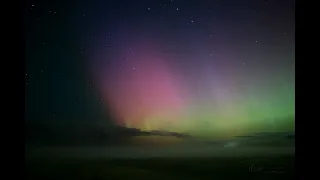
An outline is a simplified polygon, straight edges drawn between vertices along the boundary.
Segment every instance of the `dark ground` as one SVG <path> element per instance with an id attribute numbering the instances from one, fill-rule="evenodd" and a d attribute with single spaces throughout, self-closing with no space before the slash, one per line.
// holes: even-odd
<path id="1" fill-rule="evenodd" d="M 270 180 L 278 179 L 285 180 L 294 178 L 294 156 L 270 156 L 268 157 L 256 157 L 252 158 L 236 157 L 217 157 L 203 158 L 199 157 L 195 158 L 160 158 L 138 159 L 90 159 L 84 160 L 76 159 L 58 158 L 44 159 L 34 158 L 26 160 L 26 167 L 27 179 L 31 180 L 36 179 L 47 179 L 72 180 L 91 179 L 95 180 L 102 179 L 106 179 L 110 180 L 117 179 L 156 179 L 171 180 L 175 179 L 188 180 L 206 180 L 211 179 L 218 180 L 239 179 Z"/>

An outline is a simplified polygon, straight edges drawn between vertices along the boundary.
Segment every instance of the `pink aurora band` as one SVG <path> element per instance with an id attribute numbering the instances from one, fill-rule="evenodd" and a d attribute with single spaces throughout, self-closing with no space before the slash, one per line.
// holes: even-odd
<path id="1" fill-rule="evenodd" d="M 118 125 L 145 130 L 166 130 L 178 126 L 179 122 L 177 122 L 185 104 L 182 98 L 183 94 L 182 88 L 174 74 L 165 63 L 169 57 L 165 57 L 161 52 L 154 44 L 146 42 L 125 48 L 121 47 L 120 53 L 112 57 L 115 60 L 121 60 L 116 63 L 110 63 L 106 69 L 99 67 L 104 72 L 100 72 L 99 83 L 101 94 L 111 110 L 113 117 Z"/>

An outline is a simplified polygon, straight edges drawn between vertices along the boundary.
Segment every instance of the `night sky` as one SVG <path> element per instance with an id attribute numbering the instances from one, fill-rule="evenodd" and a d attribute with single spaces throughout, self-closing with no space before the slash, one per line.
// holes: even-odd
<path id="1" fill-rule="evenodd" d="M 189 1 L 185 0 L 115 1 L 99 1 L 68 0 L 64 1 L 28 1 L 26 5 L 26 69 L 25 79 L 26 95 L 26 123 L 42 123 L 47 124 L 70 123 L 76 126 L 82 123 L 95 124 L 107 129 L 116 126 L 135 128 L 146 131 L 157 130 L 188 133 L 194 136 L 217 138 L 228 137 L 266 131 L 276 132 L 285 131 L 294 131 L 295 57 L 295 35 L 294 0 L 277 1 L 273 0 L 254 0 L 250 1 L 230 0 Z"/>

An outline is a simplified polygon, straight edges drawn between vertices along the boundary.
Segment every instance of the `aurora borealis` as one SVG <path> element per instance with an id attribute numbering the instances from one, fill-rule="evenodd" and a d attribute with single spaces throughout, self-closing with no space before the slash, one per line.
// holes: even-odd
<path id="1" fill-rule="evenodd" d="M 147 131 L 156 130 L 185 133 L 195 136 L 215 139 L 226 138 L 260 132 L 271 132 L 294 131 L 295 109 L 295 42 L 294 1 L 238 1 L 234 0 L 218 1 L 193 1 L 171 0 L 139 1 L 91 1 L 80 0 L 50 3 L 45 5 L 40 2 L 29 3 L 27 21 L 26 100 L 26 116 L 28 122 L 41 122 L 51 124 L 58 122 L 72 122 L 76 128 L 82 121 L 91 124 L 99 124 L 110 131 L 115 126 L 123 126 Z"/>
<path id="2" fill-rule="evenodd" d="M 89 0 L 27 0 L 23 9 L 25 32 L 25 72 L 23 72 L 25 92 L 24 165 L 26 179 L 114 179 L 193 180 L 244 179 L 248 180 L 267 179 L 277 180 L 292 179 L 296 175 L 295 160 L 296 149 L 295 122 L 295 83 L 296 77 L 295 68 L 295 27 L 295 0 Z M 10 116 L 5 121 L 18 122 Z M 5 87 L 13 91 L 9 84 L 4 83 Z M 17 80 L 10 83 L 18 84 Z M 310 104 L 303 104 L 309 108 Z M 315 113 L 304 113 L 310 115 Z"/>
<path id="3" fill-rule="evenodd" d="M 223 53 L 202 54 L 203 51 L 180 45 L 180 50 L 172 49 L 164 50 L 157 44 L 161 44 L 165 47 L 171 42 L 163 42 L 157 38 L 145 38 L 131 38 L 127 41 L 113 47 L 116 53 L 112 53 L 112 56 L 103 56 L 98 58 L 98 63 L 93 66 L 97 71 L 96 76 L 101 95 L 109 106 L 117 124 L 148 131 L 153 130 L 161 130 L 179 132 L 186 132 L 196 136 L 229 137 L 263 131 L 291 131 L 294 127 L 294 78 L 290 72 L 276 72 L 268 64 L 259 64 L 255 67 L 254 58 L 246 64 L 241 63 L 242 57 L 229 55 L 235 53 L 227 48 Z M 198 42 L 197 47 L 206 46 L 206 42 Z M 109 64 L 103 66 L 104 59 L 108 59 Z M 277 57 L 255 57 L 268 59 Z M 187 61 L 182 55 L 188 54 Z M 130 36 L 135 37 L 132 33 Z"/>

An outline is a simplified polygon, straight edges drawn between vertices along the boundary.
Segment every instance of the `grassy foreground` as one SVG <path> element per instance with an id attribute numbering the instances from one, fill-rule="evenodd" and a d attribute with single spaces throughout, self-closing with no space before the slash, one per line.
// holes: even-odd
<path id="1" fill-rule="evenodd" d="M 253 180 L 279 179 L 283 180 L 288 179 L 293 179 L 294 175 L 294 157 L 287 157 L 283 157 L 239 158 L 229 158 L 225 157 L 217 158 L 161 158 L 139 159 L 88 159 L 84 160 L 76 159 L 27 159 L 26 163 L 27 179 L 31 180 L 36 179 L 66 179 L 71 180 L 92 179 L 96 180 L 101 179 L 111 180 L 116 179 L 142 179 L 169 180 L 173 179 L 190 180 L 203 180 L 212 179 L 216 180 L 231 179 L 255 179 Z"/>

